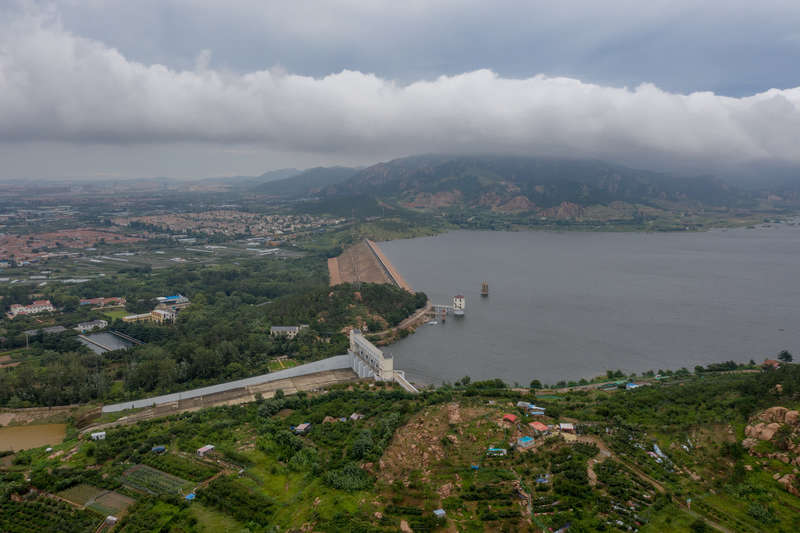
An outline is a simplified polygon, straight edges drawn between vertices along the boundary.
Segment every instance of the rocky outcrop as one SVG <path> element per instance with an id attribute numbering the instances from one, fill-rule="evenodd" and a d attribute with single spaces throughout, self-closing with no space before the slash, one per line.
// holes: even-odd
<path id="1" fill-rule="evenodd" d="M 745 438 L 742 442 L 742 446 L 746 448 L 751 455 L 780 461 L 785 464 L 800 466 L 800 444 L 795 444 L 800 436 L 800 412 L 780 406 L 776 406 L 767 409 L 756 415 L 745 428 Z M 773 477 L 785 490 L 795 495 L 800 495 L 795 474 L 786 474 L 776 473 Z M 759 442 L 773 442 L 781 450 L 768 452 L 756 452 Z M 776 438 L 776 433 L 781 432 L 780 438 Z"/>
<path id="2" fill-rule="evenodd" d="M 745 428 L 745 436 L 764 441 L 772 440 L 776 432 L 781 428 L 781 423 L 773 422 L 768 424 L 760 423 Z"/>
<path id="3" fill-rule="evenodd" d="M 757 419 L 767 423 L 772 422 L 783 423 L 785 420 L 785 416 L 790 410 L 784 407 L 777 406 L 769 408 L 757 416 Z"/>
<path id="4" fill-rule="evenodd" d="M 777 480 L 780 485 L 788 492 L 796 496 L 800 496 L 800 491 L 798 491 L 796 481 L 797 483 L 797 479 L 795 474 L 786 474 Z"/>

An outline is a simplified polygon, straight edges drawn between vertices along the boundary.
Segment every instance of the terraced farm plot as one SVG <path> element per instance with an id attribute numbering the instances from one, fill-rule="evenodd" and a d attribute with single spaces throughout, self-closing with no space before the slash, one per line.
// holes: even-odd
<path id="1" fill-rule="evenodd" d="M 125 471 L 122 475 L 122 482 L 132 488 L 138 490 L 152 494 L 165 495 L 185 494 L 191 490 L 193 484 L 186 480 L 160 471 L 146 465 L 136 465 Z"/>
<path id="2" fill-rule="evenodd" d="M 91 500 L 102 494 L 106 490 L 85 484 L 79 484 L 56 494 L 59 496 L 77 505 L 84 506 Z"/>
<path id="3" fill-rule="evenodd" d="M 197 482 L 202 481 L 212 476 L 217 473 L 219 469 L 205 463 L 201 463 L 193 459 L 169 453 L 159 455 L 151 454 L 147 454 L 141 459 L 142 463 L 160 471 L 168 473 L 178 477 Z"/>
<path id="4" fill-rule="evenodd" d="M 113 515 L 118 516 L 136 501 L 129 497 L 113 491 L 109 491 L 97 497 L 94 502 L 87 507 L 103 515 Z"/>

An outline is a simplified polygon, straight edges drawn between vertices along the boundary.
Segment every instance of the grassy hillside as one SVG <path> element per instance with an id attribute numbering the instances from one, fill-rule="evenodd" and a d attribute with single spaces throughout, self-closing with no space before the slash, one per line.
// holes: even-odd
<path id="1" fill-rule="evenodd" d="M 555 391 L 511 390 L 500 381 L 462 382 L 414 396 L 384 385 L 339 386 L 318 395 L 278 396 L 244 405 L 216 408 L 107 429 L 107 439 L 96 443 L 73 434 L 50 453 L 41 448 L 19 453 L 0 470 L 0 523 L 23 523 L 13 517 L 23 516 L 100 522 L 102 515 L 77 515 L 67 507 L 48 503 L 47 493 L 66 494 L 104 489 L 135 500 L 118 531 L 208 531 L 218 527 L 255 532 L 294 530 L 390 532 L 407 526 L 416 531 L 550 531 L 569 525 L 571 531 L 712 531 L 798 531 L 800 507 L 793 467 L 796 430 L 775 432 L 790 435 L 789 441 L 767 440 L 749 452 L 741 444 L 746 426 L 775 404 L 791 408 L 800 406 L 800 367 L 790 365 L 774 372 L 680 372 L 637 389 Z M 572 423 L 577 433 L 535 434 L 528 423 L 536 421 L 552 426 L 560 422 Z M 529 416 L 515 406 L 521 400 L 545 407 L 547 416 Z M 211 456 L 199 460 L 193 450 L 210 442 L 217 447 Z M 184 485 L 198 495 L 190 504 L 171 490 Z M 533 436 L 533 446 L 526 449 L 513 446 L 521 436 Z M 309 432 L 297 436 L 290 428 L 306 421 L 312 424 Z M 509 450 L 504 457 L 487 456 L 489 446 Z M 768 449 L 789 449 L 789 464 Z M 153 456 L 152 446 L 167 446 L 165 455 Z M 796 417 L 786 414 L 783 427 L 797 425 Z M 437 520 L 434 509 L 444 509 L 446 517 Z M 507 413 L 518 417 L 512 423 L 502 420 Z M 353 412 L 364 416 L 350 421 Z M 148 485 L 150 493 L 135 488 Z"/>

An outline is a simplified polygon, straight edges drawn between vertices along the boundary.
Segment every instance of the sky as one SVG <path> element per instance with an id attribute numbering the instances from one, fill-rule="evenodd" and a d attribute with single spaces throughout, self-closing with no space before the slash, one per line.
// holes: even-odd
<path id="1" fill-rule="evenodd" d="M 361 165 L 417 153 L 504 153 L 598 158 L 647 168 L 688 173 L 723 173 L 762 168 L 800 168 L 800 2 L 793 0 L 604 0 L 491 0 L 370 0 L 288 1 L 256 0 L 0 0 L 0 179 L 166 177 L 197 178 L 232 175 L 256 175 L 271 169 L 336 164 Z"/>

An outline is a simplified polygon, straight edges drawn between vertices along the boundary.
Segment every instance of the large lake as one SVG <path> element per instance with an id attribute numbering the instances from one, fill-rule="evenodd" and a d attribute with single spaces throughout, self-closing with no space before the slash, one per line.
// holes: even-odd
<path id="1" fill-rule="evenodd" d="M 631 372 L 686 367 L 731 359 L 742 362 L 765 359 L 786 348 L 800 356 L 800 227 L 783 224 L 772 227 L 685 233 L 481 232 L 458 231 L 438 236 L 380 243 L 384 252 L 413 288 L 426 292 L 433 303 L 452 303 L 452 296 L 460 292 L 466 296 L 466 316 L 461 320 L 450 316 L 445 324 L 421 326 L 415 334 L 386 348 L 396 358 L 394 367 L 405 370 L 411 379 L 421 382 L 454 381 L 468 374 L 474 379 L 499 377 L 510 383 L 528 384 L 534 377 L 546 383 L 595 376 L 613 368 Z M 479 292 L 482 280 L 489 282 L 490 296 L 482 299 Z"/>

